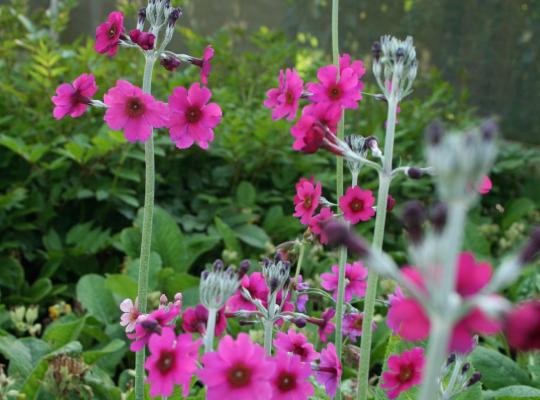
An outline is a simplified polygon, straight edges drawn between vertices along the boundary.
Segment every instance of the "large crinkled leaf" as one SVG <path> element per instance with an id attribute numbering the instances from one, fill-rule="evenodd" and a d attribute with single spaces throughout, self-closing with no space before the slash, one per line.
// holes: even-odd
<path id="1" fill-rule="evenodd" d="M 476 371 L 482 373 L 482 382 L 485 388 L 495 390 L 508 386 L 519 385 L 528 385 L 531 381 L 528 373 L 520 368 L 513 360 L 498 352 L 484 347 L 478 346 L 473 352 L 470 359 Z"/>

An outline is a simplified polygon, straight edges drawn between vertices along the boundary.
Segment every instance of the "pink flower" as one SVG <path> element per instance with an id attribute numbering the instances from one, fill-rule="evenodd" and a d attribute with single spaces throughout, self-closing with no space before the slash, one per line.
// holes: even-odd
<path id="1" fill-rule="evenodd" d="M 153 96 L 144 92 L 139 88 L 124 80 L 118 80 L 116 86 L 110 89 L 104 96 L 104 101 L 108 108 L 105 114 L 104 120 L 111 129 L 116 130 L 124 130 L 125 137 L 128 141 L 133 142 L 139 141 L 144 142 L 150 138 L 153 128 L 160 128 L 166 126 L 167 109 L 166 104 L 155 100 Z"/>
<path id="2" fill-rule="evenodd" d="M 274 345 L 278 351 L 281 351 L 294 354 L 300 357 L 301 362 L 310 363 L 319 358 L 319 353 L 315 351 L 314 346 L 308 342 L 306 337 L 301 333 L 297 332 L 290 327 L 287 333 L 282 332 L 278 332 L 274 341 Z"/>
<path id="3" fill-rule="evenodd" d="M 363 190 L 357 186 L 349 187 L 346 192 L 339 200 L 339 206 L 344 214 L 344 218 L 352 224 L 356 224 L 360 221 L 367 221 L 372 218 L 375 214 L 373 207 L 375 200 L 373 193 L 369 190 Z"/>
<path id="4" fill-rule="evenodd" d="M 348 336 L 350 340 L 354 342 L 359 337 L 362 335 L 363 321 L 364 317 L 362 313 L 351 313 L 344 315 L 343 321 L 343 335 Z M 376 326 L 374 322 L 372 322 L 372 331 Z"/>
<path id="5" fill-rule="evenodd" d="M 305 312 L 306 311 L 306 307 L 305 307 L 309 299 L 309 295 L 307 294 L 302 294 L 297 296 L 296 302 L 296 306 L 297 310 L 301 312 Z M 297 281 L 295 285 L 295 288 L 297 291 L 309 289 L 310 285 L 307 283 L 303 282 L 303 279 L 301 274 L 299 275 L 298 276 Z"/>
<path id="6" fill-rule="evenodd" d="M 540 300 L 533 300 L 520 305 L 509 313 L 506 318 L 505 325 L 505 332 L 511 347 L 518 350 L 525 351 L 540 350 Z"/>
<path id="7" fill-rule="evenodd" d="M 198 333 L 204 336 L 208 320 L 208 310 L 202 304 L 198 304 L 195 308 L 188 307 L 184 312 L 182 318 L 183 319 L 182 328 L 185 332 L 192 333 Z M 226 330 L 227 322 L 223 308 L 218 311 L 216 318 L 215 336 L 219 336 Z"/>
<path id="8" fill-rule="evenodd" d="M 285 74 L 283 74 L 283 70 L 280 71 L 279 80 L 279 87 L 267 91 L 267 99 L 264 103 L 265 107 L 273 109 L 272 119 L 277 120 L 286 117 L 290 121 L 295 119 L 299 105 L 299 101 L 303 91 L 303 81 L 295 69 L 286 69 Z"/>
<path id="9" fill-rule="evenodd" d="M 314 234 L 320 236 L 319 239 L 320 243 L 325 244 L 328 240 L 326 233 L 322 227 L 324 223 L 329 221 L 333 218 L 334 214 L 330 208 L 325 207 L 320 210 L 319 214 L 312 217 L 309 224 L 310 231 Z"/>
<path id="10" fill-rule="evenodd" d="M 98 53 L 103 54 L 107 53 L 111 57 L 116 55 L 121 36 L 124 34 L 124 16 L 122 12 L 115 11 L 109 14 L 107 21 L 99 25 L 96 30 L 96 38 L 95 49 Z"/>
<path id="11" fill-rule="evenodd" d="M 363 91 L 364 85 L 361 79 L 365 75 L 366 70 L 361 60 L 355 60 L 351 62 L 351 58 L 349 54 L 346 53 L 341 56 L 339 60 L 340 68 L 340 74 L 342 74 L 346 68 L 351 68 L 354 72 L 358 79 L 358 83 L 356 88 L 358 92 Z M 360 93 L 360 99 L 362 98 Z"/>
<path id="12" fill-rule="evenodd" d="M 198 376 L 207 389 L 206 400 L 221 400 L 225 399 L 246 400 L 266 400 L 272 398 L 272 386 L 270 382 L 276 365 L 267 358 L 262 347 L 253 343 L 247 334 L 241 332 L 235 341 L 231 336 L 226 336 L 220 341 L 217 352 L 206 353 L 202 360 L 204 367 L 198 371 Z"/>
<path id="13" fill-rule="evenodd" d="M 325 386 L 326 393 L 333 399 L 336 393 L 337 387 L 340 381 L 342 373 L 342 365 L 337 355 L 336 350 L 333 344 L 329 343 L 326 349 L 321 350 L 321 356 L 320 363 L 316 371 L 316 381 Z"/>
<path id="14" fill-rule="evenodd" d="M 261 272 L 255 272 L 250 275 L 245 275 L 242 279 L 240 284 L 241 288 L 229 299 L 227 303 L 227 307 L 228 311 L 233 312 L 242 310 L 253 311 L 257 310 L 255 305 L 244 297 L 241 289 L 243 287 L 248 291 L 253 299 L 258 299 L 263 302 L 267 302 L 268 293 L 268 289 L 266 285 L 264 277 Z"/>
<path id="15" fill-rule="evenodd" d="M 363 265 L 361 261 L 358 261 L 352 264 L 346 263 L 345 268 L 346 285 L 345 290 L 345 301 L 350 302 L 354 296 L 363 297 L 365 294 L 367 284 L 366 281 L 368 273 L 367 269 Z M 332 265 L 332 273 L 325 273 L 321 274 L 322 281 L 321 286 L 328 291 L 333 291 L 333 298 L 337 300 L 338 283 L 339 273 L 339 265 Z"/>
<path id="16" fill-rule="evenodd" d="M 95 82 L 95 77 L 91 74 L 82 74 L 70 84 L 68 83 L 61 84 L 56 90 L 56 95 L 51 99 L 55 106 L 53 111 L 53 115 L 55 119 L 59 120 L 68 115 L 74 118 L 80 117 L 88 108 L 89 104 L 97 90 L 98 89 Z"/>
<path id="17" fill-rule="evenodd" d="M 395 298 L 391 303 L 387 318 L 387 322 L 393 331 L 405 339 L 413 341 L 423 340 L 428 337 L 430 328 L 430 321 L 421 304 L 417 300 L 405 297 L 401 299 Z M 457 322 L 454 328 L 449 348 L 451 352 L 468 353 L 474 346 L 473 336 L 477 334 L 491 335 L 497 333 L 501 327 L 499 323 L 489 318 L 478 308 L 474 308 L 470 312 Z M 465 298 L 475 295 L 487 285 L 491 279 L 491 266 L 487 263 L 476 263 L 472 253 L 464 252 L 459 255 L 457 272 L 456 291 L 459 295 Z M 408 267 L 401 269 L 403 275 L 419 288 L 425 291 L 423 279 L 418 270 Z"/>
<path id="18" fill-rule="evenodd" d="M 194 65 L 198 66 L 201 69 L 200 74 L 201 81 L 203 85 L 207 85 L 209 76 L 212 68 L 211 64 L 211 60 L 213 59 L 215 52 L 211 45 L 208 45 L 205 49 L 203 53 L 203 57 L 201 58 L 190 57 L 189 62 Z M 167 70 L 168 69 L 166 65 Z"/>
<path id="19" fill-rule="evenodd" d="M 484 195 L 490 192 L 492 188 L 492 182 L 488 176 L 483 176 L 480 186 L 478 189 L 478 193 L 482 195 Z"/>
<path id="20" fill-rule="evenodd" d="M 136 299 L 134 304 L 131 299 L 127 298 L 127 299 L 123 300 L 120 305 L 120 309 L 123 313 L 121 317 L 120 325 L 125 327 L 125 332 L 132 332 L 135 328 L 136 323 L 138 318 L 141 314 L 138 308 L 138 299 Z"/>
<path id="21" fill-rule="evenodd" d="M 136 44 L 140 46 L 144 50 L 151 50 L 154 48 L 155 40 L 155 35 L 151 33 L 145 32 L 138 29 L 133 29 L 135 30 L 131 30 L 129 35 L 131 40 Z"/>
<path id="22" fill-rule="evenodd" d="M 323 312 L 320 319 L 316 318 L 309 318 L 308 322 L 312 323 L 318 326 L 318 331 L 319 337 L 322 342 L 326 342 L 329 336 L 333 333 L 335 329 L 335 325 L 332 321 L 335 315 L 335 309 L 329 308 Z"/>
<path id="23" fill-rule="evenodd" d="M 422 379 L 423 370 L 425 361 L 423 348 L 418 347 L 409 351 L 405 351 L 399 355 L 393 355 L 388 358 L 388 370 L 382 373 L 382 379 L 381 388 L 387 389 L 387 394 L 390 399 L 395 399 L 403 392 L 420 383 Z"/>
<path id="24" fill-rule="evenodd" d="M 396 202 L 396 200 L 392 197 L 394 196 L 388 195 L 387 198 L 387 212 L 391 212 L 395 206 Z"/>
<path id="25" fill-rule="evenodd" d="M 174 389 L 174 385 L 181 385 L 183 389 L 183 396 L 188 396 L 190 389 L 190 382 L 197 368 L 198 350 L 201 341 L 193 341 L 191 335 L 187 334 L 176 336 L 172 328 L 164 328 L 161 335 L 154 334 L 150 337 L 149 344 L 149 349 L 150 355 L 145 363 L 145 369 L 149 371 L 148 380 L 150 384 L 150 395 L 153 397 L 159 396 L 168 397 L 172 395 Z"/>
<path id="26" fill-rule="evenodd" d="M 319 204 L 322 191 L 321 182 L 314 183 L 314 179 L 313 177 L 309 179 L 303 178 L 296 184 L 296 194 L 294 198 L 295 210 L 294 216 L 299 217 L 302 224 L 307 225 L 310 221 Z"/>
<path id="27" fill-rule="evenodd" d="M 167 308 L 160 308 L 147 315 L 140 315 L 137 320 L 134 333 L 128 333 L 127 337 L 133 341 L 130 346 L 130 350 L 133 352 L 140 351 L 148 342 L 151 336 L 156 333 L 160 334 L 164 328 L 169 326 L 180 313 L 180 309 L 175 306 Z"/>
<path id="28" fill-rule="evenodd" d="M 199 83 L 193 83 L 188 91 L 185 87 L 177 87 L 169 98 L 169 127 L 171 140 L 176 143 L 176 146 L 181 149 L 188 148 L 195 143 L 203 149 L 207 149 L 209 142 L 214 141 L 214 133 L 213 129 L 220 123 L 222 115 L 221 108 L 215 103 L 208 103 L 212 94 L 208 88 L 199 86 Z"/>
<path id="29" fill-rule="evenodd" d="M 308 154 L 315 153 L 319 148 L 323 148 L 336 154 L 341 155 L 341 151 L 337 145 L 337 141 L 334 133 L 337 129 L 337 125 L 341 117 L 341 110 L 340 106 L 323 103 L 305 107 L 301 117 L 291 129 L 291 135 L 296 139 L 292 147 L 294 150 L 301 151 Z"/>
<path id="30" fill-rule="evenodd" d="M 306 400 L 314 394 L 314 389 L 309 380 L 312 372 L 310 364 L 302 362 L 299 356 L 294 355 L 290 355 L 286 352 L 278 352 L 274 360 L 274 364 L 275 368 L 271 380 L 273 393 L 272 394 L 271 400 Z"/>
<path id="31" fill-rule="evenodd" d="M 330 65 L 320 68 L 317 74 L 320 83 L 308 83 L 307 87 L 308 91 L 312 93 L 310 100 L 317 103 L 322 102 L 336 104 L 343 108 L 356 109 L 358 106 L 358 102 L 361 98 L 361 94 L 358 89 L 358 83 L 359 79 L 357 74 L 353 68 L 344 68 L 338 79 L 338 68 L 334 65 Z"/>

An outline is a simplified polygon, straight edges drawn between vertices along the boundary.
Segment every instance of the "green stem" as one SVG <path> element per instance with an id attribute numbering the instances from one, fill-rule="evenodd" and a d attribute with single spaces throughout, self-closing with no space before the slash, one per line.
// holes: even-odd
<path id="1" fill-rule="evenodd" d="M 267 318 L 263 320 L 264 330 L 264 347 L 266 352 L 268 356 L 272 356 L 272 344 L 273 334 L 274 316 L 274 312 L 276 300 L 277 293 L 274 293 L 269 296 L 268 307 L 268 313 Z"/>
<path id="2" fill-rule="evenodd" d="M 304 260 L 305 252 L 305 248 L 306 246 L 304 241 L 302 241 L 300 245 L 300 250 L 295 273 L 294 282 L 298 284 L 298 277 L 301 271 L 302 265 Z"/>
<path id="3" fill-rule="evenodd" d="M 154 146 L 152 134 L 145 144 L 145 163 L 146 167 L 145 176 L 145 197 L 142 228 L 141 250 L 140 255 L 140 265 L 138 281 L 138 302 L 140 313 L 146 313 L 147 306 L 148 284 L 152 230 L 154 203 L 155 177 L 154 154 Z M 136 400 L 144 400 L 144 372 L 145 348 L 136 353 L 135 382 L 135 396 Z M 153 56 L 147 56 L 144 70 L 143 87 L 143 91 L 151 94 L 152 75 L 155 59 Z"/>
<path id="4" fill-rule="evenodd" d="M 217 310 L 211 307 L 208 311 L 208 318 L 206 330 L 204 338 L 205 349 L 205 353 L 213 351 L 213 345 L 215 330 L 217 314 Z"/>
<path id="5" fill-rule="evenodd" d="M 379 176 L 379 187 L 377 201 L 377 211 L 374 231 L 373 246 L 378 249 L 382 249 L 387 211 L 387 199 L 391 181 L 392 163 L 395 129 L 397 104 L 398 102 L 394 89 L 393 89 L 388 102 L 387 127 L 386 127 L 383 169 Z M 369 383 L 370 355 L 372 339 L 372 326 L 378 282 L 378 274 L 374 271 L 370 269 L 368 274 L 367 289 L 364 306 L 364 312 L 361 341 L 360 358 L 357 379 L 357 400 L 367 400 Z M 392 89 L 397 87 L 396 83 L 394 78 Z"/>
<path id="6" fill-rule="evenodd" d="M 339 251 L 339 257 L 338 264 L 339 268 L 338 283 L 338 290 L 336 308 L 336 317 L 335 345 L 338 358 L 340 361 L 342 357 L 342 331 L 343 309 L 345 286 L 345 265 L 347 258 L 347 250 L 343 246 Z M 333 62 L 336 66 L 339 72 L 339 0 L 332 0 L 332 44 Z M 339 199 L 343 194 L 344 187 L 343 180 L 343 159 L 337 156 L 336 165 L 336 198 Z M 344 140 L 344 113 L 339 125 L 337 135 L 339 139 Z M 336 395 L 336 399 L 341 400 L 340 381 Z"/>

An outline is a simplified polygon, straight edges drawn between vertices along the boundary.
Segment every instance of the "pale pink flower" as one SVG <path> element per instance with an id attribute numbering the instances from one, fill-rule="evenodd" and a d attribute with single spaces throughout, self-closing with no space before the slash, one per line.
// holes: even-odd
<path id="1" fill-rule="evenodd" d="M 70 84 L 70 83 L 61 84 L 56 90 L 56 96 L 53 96 L 51 99 L 55 106 L 53 112 L 54 118 L 58 120 L 63 118 L 68 115 L 74 118 L 80 117 L 87 110 L 90 103 L 98 88 L 97 88 L 94 75 L 90 74 L 82 74 Z"/>
<path id="2" fill-rule="evenodd" d="M 368 190 L 364 190 L 357 186 L 347 188 L 345 195 L 341 196 L 339 200 L 339 208 L 343 211 L 345 219 L 351 223 L 355 224 L 361 221 L 367 221 L 375 215 L 375 211 L 373 208 L 375 201 L 372 191 Z"/>
<path id="3" fill-rule="evenodd" d="M 319 241 L 323 244 L 327 243 L 328 239 L 326 233 L 324 229 L 322 229 L 322 225 L 332 219 L 334 215 L 331 209 L 327 207 L 323 207 L 318 214 L 312 217 L 309 224 L 309 228 L 311 232 L 315 235 L 319 235 Z"/>
<path id="4" fill-rule="evenodd" d="M 197 375 L 207 389 L 206 400 L 214 400 L 234 399 L 239 400 L 267 400 L 272 398 L 272 388 L 271 381 L 276 365 L 268 359 L 263 348 L 259 345 L 253 343 L 247 334 L 241 332 L 235 341 L 231 336 L 226 336 L 220 341 L 217 352 L 206 353 L 202 358 L 203 368 L 199 370 Z"/>
<path id="5" fill-rule="evenodd" d="M 127 298 L 121 302 L 120 306 L 120 310 L 123 312 L 120 319 L 120 325 L 125 327 L 125 330 L 127 333 L 132 332 L 135 328 L 136 323 L 138 318 L 141 314 L 138 308 L 138 299 L 135 300 L 135 305 L 131 299 Z"/>
<path id="6" fill-rule="evenodd" d="M 209 145 L 214 139 L 214 128 L 220 123 L 222 116 L 222 111 L 218 104 L 214 103 L 209 103 L 212 93 L 208 88 L 199 86 L 199 83 L 193 83 L 188 91 L 185 87 L 179 87 L 174 89 L 173 93 L 169 98 L 169 127 L 171 140 L 181 149 L 188 148 L 195 143 L 202 149 L 207 149 Z"/>
<path id="7" fill-rule="evenodd" d="M 357 261 L 352 264 L 346 263 L 345 266 L 345 276 L 346 280 L 345 293 L 344 297 L 346 302 L 350 302 L 353 298 L 353 296 L 360 298 L 365 295 L 367 284 L 366 282 L 368 271 L 363 265 L 361 261 Z M 325 289 L 333 292 L 333 298 L 337 300 L 338 283 L 339 273 L 339 266 L 336 264 L 331 267 L 332 271 L 331 273 L 325 273 L 321 274 L 322 281 L 321 286 Z"/>
<path id="8" fill-rule="evenodd" d="M 418 347 L 404 352 L 399 355 L 393 355 L 388 358 L 388 370 L 382 373 L 382 382 L 380 387 L 386 390 L 389 399 L 395 399 L 403 392 L 420 383 L 422 379 L 424 365 L 425 363 L 424 350 Z"/>
<path id="9" fill-rule="evenodd" d="M 295 212 L 293 215 L 300 218 L 301 224 L 308 225 L 312 217 L 319 204 L 322 191 L 322 187 L 320 182 L 315 183 L 313 176 L 309 180 L 302 177 L 296 185 L 296 195 L 294 196 Z"/>
<path id="10" fill-rule="evenodd" d="M 271 379 L 272 389 L 272 395 L 271 400 L 306 400 L 314 394 L 314 389 L 308 378 L 312 375 L 311 364 L 302 362 L 299 356 L 295 355 L 290 355 L 286 352 L 278 352 L 274 360 L 274 371 Z"/>
<path id="11" fill-rule="evenodd" d="M 491 179 L 487 176 L 483 176 L 481 183 L 478 189 L 479 194 L 484 195 L 490 192 L 492 188 L 492 183 Z"/>
<path id="12" fill-rule="evenodd" d="M 267 99 L 264 103 L 265 107 L 273 109 L 272 118 L 276 120 L 286 117 L 290 121 L 295 119 L 299 105 L 299 101 L 303 92 L 303 81 L 295 69 L 286 69 L 285 74 L 281 69 L 279 77 L 279 87 L 267 91 Z"/>
<path id="13" fill-rule="evenodd" d="M 337 355 L 336 350 L 333 344 L 329 343 L 326 349 L 321 350 L 320 363 L 316 370 L 316 381 L 325 386 L 326 393 L 333 399 L 336 393 L 337 388 L 341 378 L 342 372 L 342 365 Z"/>
<path id="14" fill-rule="evenodd" d="M 107 92 L 104 97 L 104 101 L 108 108 L 105 114 L 104 120 L 111 129 L 116 130 L 123 130 L 127 140 L 131 142 L 139 141 L 144 142 L 150 138 L 154 128 L 160 128 L 166 126 L 167 120 L 167 107 L 165 103 L 155 100 L 153 96 L 144 92 L 139 88 L 124 80 L 119 80 L 116 85 Z"/>
<path id="15" fill-rule="evenodd" d="M 116 55 L 119 43 L 125 29 L 123 24 L 124 22 L 124 16 L 122 12 L 116 11 L 110 13 L 106 22 L 99 25 L 96 30 L 96 36 L 95 49 L 98 53 L 103 54 L 107 53 L 111 57 Z"/>
<path id="16" fill-rule="evenodd" d="M 163 329 L 161 334 L 152 334 L 148 345 L 150 354 L 145 363 L 145 369 L 149 371 L 148 378 L 150 385 L 150 395 L 153 397 L 159 396 L 168 397 L 172 395 L 174 390 L 174 385 L 182 385 L 182 392 L 184 397 L 189 395 L 191 380 L 197 369 L 198 350 L 200 346 L 200 340 L 193 341 L 191 334 L 182 334 L 176 337 L 173 328 L 168 327 Z"/>
<path id="17" fill-rule="evenodd" d="M 323 102 L 326 103 L 336 104 L 343 108 L 354 109 L 358 107 L 358 102 L 361 98 L 361 94 L 358 90 L 358 74 L 351 68 L 345 68 L 338 78 L 338 69 L 334 64 L 319 68 L 317 75 L 320 83 L 308 83 L 307 87 L 308 91 L 312 93 L 310 100 L 317 103 Z"/>
<path id="18" fill-rule="evenodd" d="M 309 343 L 305 335 L 299 332 L 296 332 L 293 328 L 289 328 L 288 333 L 278 332 L 273 343 L 275 347 L 278 351 L 282 351 L 294 354 L 300 357 L 301 361 L 304 362 L 309 363 L 319 358 L 319 353 L 315 350 L 313 345 Z"/>

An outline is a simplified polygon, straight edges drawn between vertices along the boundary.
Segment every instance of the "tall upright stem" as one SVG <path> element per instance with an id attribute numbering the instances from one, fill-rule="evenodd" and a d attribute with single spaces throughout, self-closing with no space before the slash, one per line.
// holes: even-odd
<path id="1" fill-rule="evenodd" d="M 383 169 L 379 176 L 379 187 L 377 201 L 377 210 L 373 240 L 373 246 L 378 249 L 382 248 L 384 236 L 387 211 L 387 200 L 391 181 L 392 163 L 397 105 L 398 101 L 394 89 L 388 98 L 388 109 L 384 151 Z M 357 377 L 357 400 L 367 400 L 369 380 L 370 359 L 370 355 L 372 339 L 372 325 L 378 282 L 378 275 L 374 270 L 370 269 L 368 274 L 367 289 L 364 306 L 362 333 L 359 365 Z M 392 85 L 392 89 L 397 87 L 395 80 Z"/>
<path id="2" fill-rule="evenodd" d="M 273 292 L 275 293 L 270 294 L 268 300 L 268 313 L 267 318 L 263 320 L 264 332 L 264 347 L 267 355 L 270 356 L 272 355 L 272 349 L 273 329 L 275 313 L 277 292 Z"/>
<path id="3" fill-rule="evenodd" d="M 208 309 L 208 317 L 206 330 L 204 338 L 205 353 L 213 351 L 213 346 L 215 331 L 217 315 L 218 310 L 213 308 Z"/>
<path id="4" fill-rule="evenodd" d="M 343 309 L 345 286 L 345 265 L 347 258 L 347 251 L 345 247 L 341 247 L 339 251 L 339 257 L 338 264 L 339 268 L 338 283 L 338 290 L 336 308 L 336 322 L 335 345 L 338 358 L 341 360 L 342 356 L 342 331 Z M 339 22 L 338 18 L 339 10 L 339 0 L 332 0 L 332 44 L 333 62 L 336 66 L 339 74 Z M 337 156 L 336 167 L 336 196 L 338 200 L 343 194 L 343 159 Z M 344 113 L 339 125 L 337 135 L 342 141 L 344 137 Z M 340 384 L 336 394 L 336 400 L 341 400 Z"/>
<path id="5" fill-rule="evenodd" d="M 155 179 L 154 150 L 153 135 L 145 142 L 145 196 L 143 216 L 141 245 L 139 274 L 138 279 L 138 302 L 140 313 L 146 313 L 148 289 L 148 281 L 150 258 L 154 204 Z M 136 400 L 144 400 L 144 370 L 145 350 L 143 347 L 136 355 L 136 359 L 135 396 Z M 156 60 L 152 55 L 148 55 L 145 63 L 143 83 L 143 91 L 147 93 L 151 93 L 152 78 L 153 68 Z"/>

